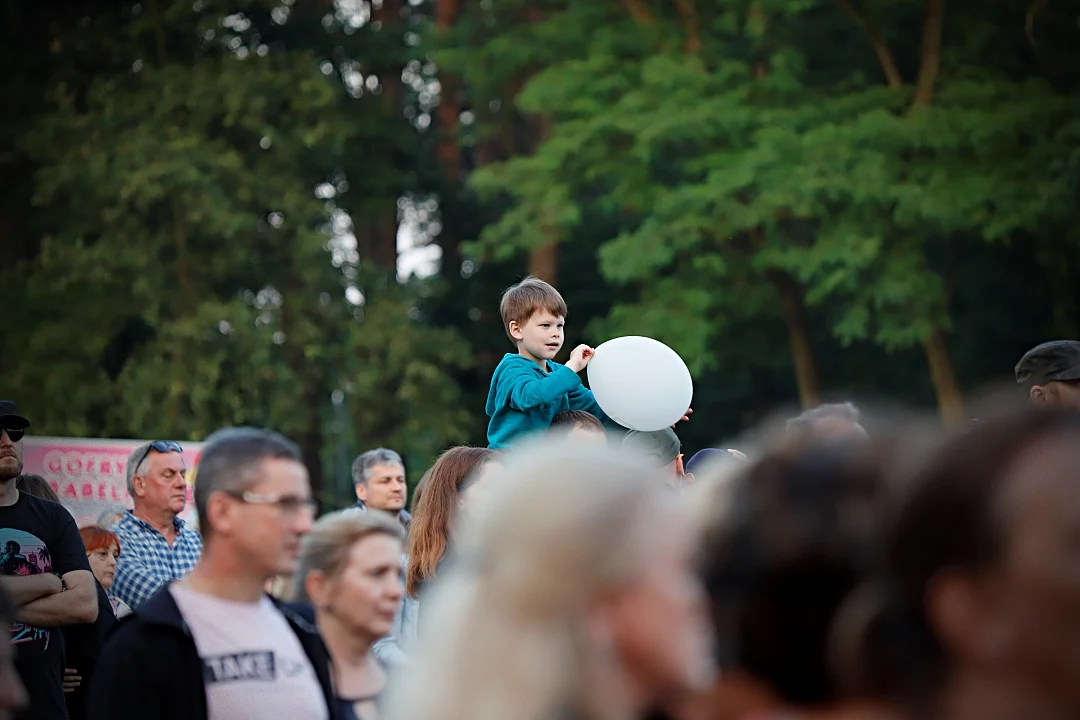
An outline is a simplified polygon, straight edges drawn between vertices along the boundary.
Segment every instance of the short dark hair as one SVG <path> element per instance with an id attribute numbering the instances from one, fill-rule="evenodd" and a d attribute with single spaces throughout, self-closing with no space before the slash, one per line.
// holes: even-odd
<path id="1" fill-rule="evenodd" d="M 513 321 L 522 324 L 528 321 L 534 313 L 545 310 L 558 317 L 566 317 L 568 308 L 561 294 L 550 284 L 533 276 L 529 276 L 505 291 L 500 303 L 500 312 L 505 331 L 512 341 L 517 342 L 510 334 L 509 323 Z"/>
<path id="2" fill-rule="evenodd" d="M 551 428 L 567 433 L 579 427 L 604 431 L 604 427 L 600 420 L 592 414 L 586 411 L 576 410 L 569 410 L 556 414 L 551 423 Z"/>
<path id="3" fill-rule="evenodd" d="M 876 449 L 836 445 L 783 447 L 735 472 L 722 498 L 713 503 L 703 534 L 699 568 L 721 641 L 718 647 L 720 665 L 741 669 L 766 684 L 789 703 L 813 706 L 833 701 L 839 696 L 826 661 L 832 625 L 850 591 L 872 571 L 879 542 L 879 511 L 885 500 L 887 456 Z"/>
<path id="4" fill-rule="evenodd" d="M 194 498 L 202 534 L 206 536 L 211 529 L 206 519 L 206 511 L 210 495 L 217 491 L 233 493 L 243 492 L 259 481 L 263 462 L 270 459 L 283 459 L 301 462 L 301 454 L 298 446 L 279 433 L 248 427 L 220 429 L 207 438 L 199 461 L 194 491 Z"/>
<path id="5" fill-rule="evenodd" d="M 16 482 L 16 487 L 19 491 L 35 497 L 59 503 L 61 502 L 58 495 L 49 484 L 41 475 L 33 474 L 24 474 L 17 477 Z"/>

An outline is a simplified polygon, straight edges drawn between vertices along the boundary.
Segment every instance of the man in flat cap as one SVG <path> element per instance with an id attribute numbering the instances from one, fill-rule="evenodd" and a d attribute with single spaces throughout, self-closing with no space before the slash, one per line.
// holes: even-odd
<path id="1" fill-rule="evenodd" d="M 1027 392 L 1029 400 L 1038 408 L 1080 410 L 1080 341 L 1059 340 L 1043 343 L 1028 351 L 1015 367 L 1016 380 Z"/>
<path id="2" fill-rule="evenodd" d="M 662 471 L 667 485 L 679 488 L 693 481 L 693 476 L 685 473 L 681 448 L 681 442 L 673 429 L 668 428 L 653 432 L 630 431 L 623 438 L 622 447 L 633 451 L 643 456 L 657 469 Z"/>

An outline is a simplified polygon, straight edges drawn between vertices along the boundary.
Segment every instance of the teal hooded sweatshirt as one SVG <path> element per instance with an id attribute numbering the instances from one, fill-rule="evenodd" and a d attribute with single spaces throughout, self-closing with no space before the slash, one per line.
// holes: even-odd
<path id="1" fill-rule="evenodd" d="M 558 413 L 570 410 L 587 411 L 606 423 L 610 421 L 596 402 L 590 390 L 584 387 L 578 374 L 563 365 L 548 360 L 548 371 L 543 370 L 537 363 L 521 355 L 507 353 L 493 373 L 485 410 L 490 419 L 487 434 L 490 449 L 504 448 L 532 433 L 547 430 Z"/>

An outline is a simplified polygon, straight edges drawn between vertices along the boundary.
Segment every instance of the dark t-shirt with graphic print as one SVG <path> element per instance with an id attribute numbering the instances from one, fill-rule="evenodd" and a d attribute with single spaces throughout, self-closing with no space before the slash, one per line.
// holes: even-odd
<path id="1" fill-rule="evenodd" d="M 16 503 L 10 506 L 0 506 L 0 575 L 23 576 L 45 573 L 65 574 L 77 570 L 90 570 L 85 550 L 72 515 L 58 503 L 19 493 Z M 55 628 L 41 628 L 14 621 L 10 626 L 11 642 L 15 645 L 17 669 L 30 697 L 30 707 L 18 717 L 23 720 L 65 720 L 68 716 L 63 690 L 64 647 L 61 633 Z"/>

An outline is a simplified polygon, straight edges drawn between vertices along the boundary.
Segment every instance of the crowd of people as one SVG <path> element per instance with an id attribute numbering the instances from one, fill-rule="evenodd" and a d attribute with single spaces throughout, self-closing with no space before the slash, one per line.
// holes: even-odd
<path id="1" fill-rule="evenodd" d="M 188 472 L 178 443 L 154 440 L 135 449 L 126 467 L 133 506 L 80 529 L 43 478 L 22 473 L 22 439 L 31 424 L 10 401 L 0 401 L 0 615 L 10 627 L 11 641 L 0 654 L 0 718 L 238 720 L 271 717 L 323 720 L 745 720 L 818 719 L 1050 720 L 1079 717 L 1080 577 L 1076 544 L 1080 523 L 1080 341 L 1045 342 L 1025 355 L 1014 370 L 1025 402 L 1004 405 L 962 429 L 926 431 L 926 423 L 893 420 L 870 426 L 850 402 L 813 408 L 739 449 L 707 448 L 685 460 L 676 428 L 626 432 L 605 415 L 579 377 L 594 351 L 579 345 L 564 366 L 552 360 L 562 347 L 565 304 L 552 286 L 530 278 L 508 291 L 502 303 L 504 326 L 515 347 L 492 377 L 487 447 L 450 447 L 418 480 L 410 498 L 402 455 L 384 447 L 365 452 L 352 465 L 356 505 L 320 516 L 299 450 L 289 439 L 267 429 L 225 428 L 207 437 L 193 491 L 198 528 L 184 523 Z"/>

